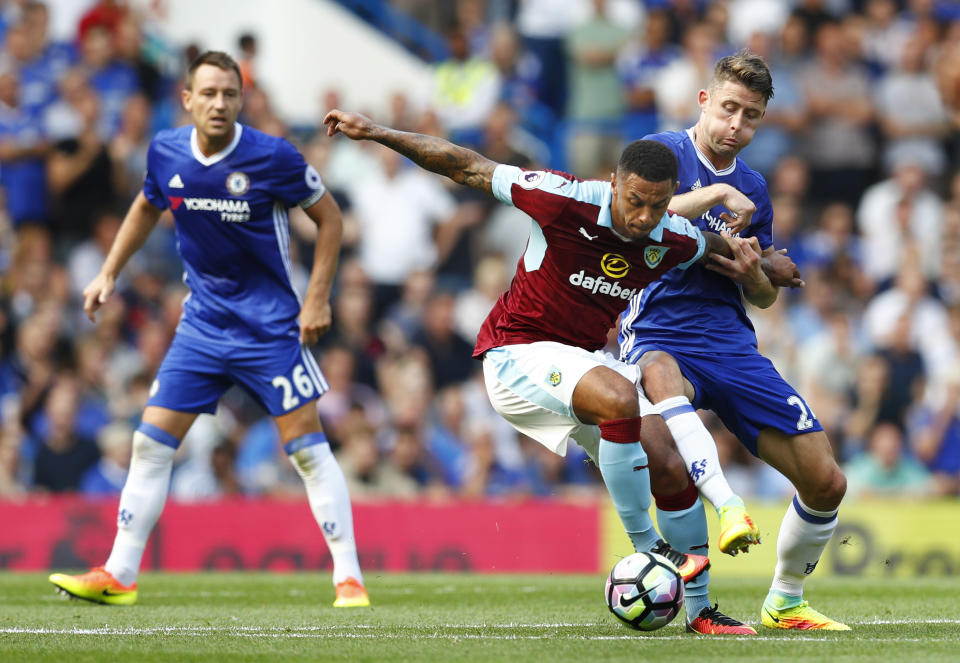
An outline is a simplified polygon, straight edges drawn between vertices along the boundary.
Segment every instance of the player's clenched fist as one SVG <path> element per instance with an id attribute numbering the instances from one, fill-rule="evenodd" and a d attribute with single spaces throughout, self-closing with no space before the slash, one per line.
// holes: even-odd
<path id="1" fill-rule="evenodd" d="M 328 136 L 332 136 L 337 133 L 341 133 L 354 140 L 367 139 L 372 136 L 372 130 L 376 125 L 368 118 L 361 114 L 342 111 L 338 109 L 333 109 L 324 117 L 324 123 L 327 127 Z"/>
<path id="2" fill-rule="evenodd" d="M 329 301 L 323 305 L 318 307 L 312 307 L 304 306 L 299 319 L 301 332 L 300 337 L 301 344 L 306 345 L 312 345 L 318 342 L 321 336 L 329 330 L 332 322 L 332 311 Z"/>

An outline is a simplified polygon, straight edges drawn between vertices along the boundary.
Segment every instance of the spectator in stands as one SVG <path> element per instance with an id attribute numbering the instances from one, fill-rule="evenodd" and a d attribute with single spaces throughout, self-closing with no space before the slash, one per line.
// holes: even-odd
<path id="1" fill-rule="evenodd" d="M 505 22 L 499 22 L 492 28 L 490 38 L 490 58 L 497 71 L 499 79 L 498 102 L 507 105 L 516 112 L 519 124 L 542 141 L 552 141 L 555 122 L 557 118 L 549 107 L 538 99 L 537 76 L 540 65 L 534 56 L 522 49 L 515 27 Z"/>
<path id="2" fill-rule="evenodd" d="M 355 381 L 354 371 L 355 359 L 350 349 L 339 345 L 327 345 L 320 358 L 320 366 L 329 386 L 322 399 L 317 402 L 318 412 L 329 437 L 336 442 L 343 438 L 343 429 L 349 425 L 357 408 L 361 411 L 365 420 L 372 425 L 378 427 L 384 423 L 385 415 L 383 404 L 378 393 L 371 386 Z"/>
<path id="3" fill-rule="evenodd" d="M 137 93 L 146 97 L 152 105 L 169 105 L 166 93 L 167 81 L 154 62 L 147 58 L 144 53 L 142 28 L 136 16 L 128 14 L 119 21 L 114 32 L 114 44 L 116 60 L 130 68 L 135 72 L 137 85 Z M 164 108 L 164 113 L 169 114 L 172 110 Z"/>
<path id="4" fill-rule="evenodd" d="M 451 221 L 457 210 L 455 201 L 436 177 L 419 169 L 407 167 L 400 155 L 382 146 L 375 146 L 382 170 L 368 173 L 366 177 L 355 181 L 350 191 L 351 213 L 357 220 L 361 229 L 359 257 L 362 266 L 374 284 L 377 314 L 381 314 L 389 303 L 396 300 L 405 277 L 414 270 L 432 268 L 445 257 L 444 251 L 451 249 L 451 242 L 443 240 L 442 226 Z"/>
<path id="5" fill-rule="evenodd" d="M 93 439 L 81 436 L 76 428 L 76 420 L 79 394 L 75 377 L 67 372 L 59 375 L 53 382 L 41 415 L 32 423 L 30 434 L 34 457 L 33 488 L 54 492 L 72 491 L 78 489 L 83 476 L 88 469 L 96 464 L 99 458 L 99 451 Z"/>
<path id="6" fill-rule="evenodd" d="M 784 157 L 796 153 L 799 135 L 807 128 L 806 105 L 801 84 L 793 68 L 786 64 L 775 48 L 774 35 L 763 32 L 754 32 L 747 42 L 747 48 L 753 52 L 764 57 L 770 65 L 771 75 L 775 85 L 775 94 L 768 103 L 763 119 L 763 131 L 757 132 L 749 145 L 739 155 L 754 168 L 769 178 L 778 164 Z"/>
<path id="7" fill-rule="evenodd" d="M 397 479 L 409 485 L 408 491 L 413 495 L 435 498 L 447 498 L 452 496 L 451 487 L 446 484 L 442 466 L 432 455 L 423 442 L 423 425 L 405 425 L 396 427 L 387 434 L 385 444 L 388 450 L 385 457 L 385 469 Z"/>
<path id="8" fill-rule="evenodd" d="M 119 496 L 125 482 L 131 456 L 131 440 L 134 431 L 130 425 L 122 422 L 114 422 L 104 427 L 97 433 L 96 441 L 100 454 L 98 462 L 87 470 L 80 481 L 79 491 L 88 496 Z"/>
<path id="9" fill-rule="evenodd" d="M 429 104 L 435 112 L 443 128 L 458 140 L 473 143 L 484 120 L 496 102 L 499 88 L 497 70 L 489 59 L 471 54 L 466 34 L 460 25 L 452 25 L 445 34 L 450 57 L 435 66 L 432 76 Z"/>
<path id="10" fill-rule="evenodd" d="M 851 57 L 846 44 L 842 26 L 835 22 L 824 22 L 815 32 L 816 57 L 801 75 L 802 95 L 805 100 L 809 123 L 802 142 L 805 155 L 812 168 L 812 194 L 819 200 L 839 199 L 854 204 L 874 176 L 875 168 L 876 145 L 870 131 L 874 116 L 869 79 L 866 72 Z"/>
<path id="11" fill-rule="evenodd" d="M 117 213 L 110 211 L 104 211 L 98 215 L 93 225 L 91 236 L 71 249 L 67 261 L 70 278 L 71 294 L 75 302 L 82 301 L 82 288 L 98 273 L 122 221 Z M 128 287 L 128 279 L 125 274 L 118 286 L 118 290 L 122 292 L 126 291 Z"/>
<path id="12" fill-rule="evenodd" d="M 624 110 L 624 96 L 615 66 L 618 53 L 628 41 L 630 34 L 627 28 L 616 22 L 607 14 L 607 0 L 592 0 L 593 11 L 590 17 L 572 28 L 565 39 L 569 71 L 569 95 L 567 100 L 566 117 L 571 124 L 567 146 L 567 169 L 587 177 L 606 177 L 614 170 L 622 142 L 620 120 Z"/>
<path id="13" fill-rule="evenodd" d="M 361 501 L 366 498 L 387 497 L 395 499 L 413 499 L 418 496 L 419 488 L 414 479 L 399 472 L 395 466 L 382 462 L 374 429 L 370 427 L 357 427 L 347 433 L 340 452 L 337 456 L 346 480 L 350 495 L 354 500 Z"/>
<path id="14" fill-rule="evenodd" d="M 120 124 L 121 115 L 128 99 L 140 90 L 140 83 L 137 71 L 129 64 L 118 58 L 114 47 L 114 35 L 106 26 L 94 25 L 86 31 L 81 44 L 81 59 L 79 65 L 99 100 L 99 119 L 97 130 L 102 140 L 108 140 L 116 131 Z"/>
<path id="15" fill-rule="evenodd" d="M 942 496 L 960 496 L 960 367 L 955 366 L 947 376 L 944 386 L 934 404 L 924 403 L 916 411 L 909 421 L 912 451 L 933 475 L 935 493 Z"/>
<path id="16" fill-rule="evenodd" d="M 857 383 L 857 371 L 864 358 L 865 350 L 853 327 L 850 312 L 837 306 L 828 316 L 826 329 L 810 338 L 798 348 L 797 354 L 801 358 L 797 363 L 802 392 L 831 440 L 843 439 L 843 424 L 852 407 L 851 398 Z"/>
<path id="17" fill-rule="evenodd" d="M 919 263 L 928 278 L 936 278 L 939 272 L 939 245 L 943 219 L 943 204 L 938 195 L 930 189 L 928 175 L 922 163 L 918 163 L 910 153 L 901 153 L 893 164 L 889 177 L 870 186 L 860 200 L 857 210 L 857 226 L 863 241 L 864 271 L 880 287 L 886 286 L 895 275 L 899 265 L 903 264 L 911 253 L 916 257 L 923 256 Z"/>
<path id="18" fill-rule="evenodd" d="M 625 140 L 634 140 L 657 131 L 658 123 L 655 82 L 662 69 L 682 55 L 680 49 L 670 41 L 670 18 L 665 9 L 657 8 L 648 11 L 641 32 L 621 50 L 617 57 L 616 67 L 625 96 L 624 135 Z"/>
<path id="19" fill-rule="evenodd" d="M 906 50 L 910 48 L 907 44 L 910 40 L 913 27 L 912 22 L 899 14 L 896 0 L 867 0 L 863 4 L 864 31 L 863 42 L 863 58 L 878 75 L 900 65 Z"/>
<path id="20" fill-rule="evenodd" d="M 322 349 L 334 346 L 348 348 L 354 357 L 356 381 L 372 387 L 377 387 L 375 364 L 385 350 L 384 343 L 374 331 L 373 298 L 370 286 L 352 284 L 339 287 L 333 299 L 333 322 L 331 328 L 321 339 L 318 346 Z"/>
<path id="21" fill-rule="evenodd" d="M 466 437 L 470 452 L 470 460 L 461 490 L 462 496 L 471 497 L 518 495 L 529 494 L 533 487 L 525 466 L 512 467 L 504 465 L 498 455 L 494 438 L 494 430 L 489 422 L 473 421 L 467 426 Z"/>
<path id="22" fill-rule="evenodd" d="M 99 27 L 105 28 L 111 35 L 115 32 L 120 21 L 127 15 L 128 11 L 126 4 L 123 0 L 97 0 L 82 16 L 79 23 L 77 41 L 82 43 L 87 33 L 92 29 Z"/>
<path id="23" fill-rule="evenodd" d="M 258 52 L 258 41 L 254 34 L 248 32 L 242 34 L 238 39 L 239 56 L 237 60 L 242 76 L 242 89 L 248 91 L 257 87 L 256 60 Z"/>
<path id="24" fill-rule="evenodd" d="M 453 317 L 457 332 L 461 337 L 470 343 L 474 343 L 483 322 L 497 300 L 509 287 L 511 272 L 503 258 L 498 254 L 487 254 L 479 260 L 474 270 L 471 288 L 457 294 Z"/>
<path id="25" fill-rule="evenodd" d="M 847 203 L 835 202 L 825 206 L 820 214 L 816 229 L 804 237 L 801 251 L 810 268 L 823 271 L 833 285 L 839 298 L 865 301 L 874 292 L 874 283 L 864 272 L 863 266 L 865 258 L 862 240 L 854 231 L 854 214 L 852 209 Z M 797 258 L 791 250 L 791 255 L 798 264 Z"/>
<path id="26" fill-rule="evenodd" d="M 20 82 L 13 68 L 0 72 L 0 184 L 3 188 L 7 211 L 15 227 L 30 223 L 43 224 L 47 221 L 48 212 L 45 158 L 49 152 L 50 145 L 43 133 L 42 123 L 36 114 L 30 112 L 20 105 Z"/>
<path id="27" fill-rule="evenodd" d="M 883 163 L 889 170 L 908 159 L 918 164 L 930 175 L 937 176 L 945 170 L 946 156 L 942 140 L 947 136 L 950 124 L 932 73 L 925 68 L 927 46 L 920 36 L 914 35 L 902 45 L 899 61 L 879 81 L 876 101 L 879 123 L 885 142 L 883 153 Z M 891 0 L 874 0 L 883 4 L 893 4 Z"/>
<path id="28" fill-rule="evenodd" d="M 403 335 L 402 344 L 405 348 L 412 339 L 422 333 L 424 315 L 428 302 L 436 287 L 436 280 L 434 271 L 423 269 L 414 271 L 408 274 L 403 284 L 400 296 L 396 302 L 388 308 L 383 317 L 383 324 L 390 327 L 392 331 Z"/>
<path id="29" fill-rule="evenodd" d="M 90 87 L 82 71 L 74 68 L 64 76 L 60 84 L 61 100 L 49 107 L 45 115 L 46 131 L 53 144 L 53 150 L 47 162 L 47 175 L 49 189 L 55 200 L 51 217 L 51 225 L 59 240 L 74 243 L 89 236 L 96 213 L 103 208 L 112 206 L 115 200 L 111 162 L 104 142 L 98 130 L 100 115 L 97 93 Z"/>
<path id="30" fill-rule="evenodd" d="M 932 487 L 930 475 L 918 461 L 906 452 L 902 429 L 891 423 L 883 423 L 876 426 L 869 434 L 867 449 L 853 458 L 846 464 L 844 471 L 847 477 L 847 493 L 850 497 L 859 498 L 873 496 L 920 497 L 931 493 Z"/>
<path id="31" fill-rule="evenodd" d="M 135 94 L 128 99 L 122 114 L 118 130 L 109 141 L 108 150 L 112 165 L 111 169 L 114 180 L 114 188 L 119 198 L 124 201 L 132 199 L 140 189 L 146 170 L 147 153 L 150 139 L 151 113 L 148 98 L 142 94 Z"/>
<path id="32" fill-rule="evenodd" d="M 441 473 L 447 485 L 455 489 L 460 489 L 468 470 L 469 459 L 468 446 L 466 441 L 468 421 L 463 391 L 459 384 L 439 390 L 433 404 L 433 409 L 430 424 L 425 434 L 426 447 Z"/>
<path id="33" fill-rule="evenodd" d="M 700 112 L 697 91 L 706 87 L 712 74 L 718 47 L 718 38 L 713 27 L 705 23 L 697 23 L 690 26 L 684 31 L 682 55 L 661 69 L 654 85 L 654 95 L 656 100 L 660 131 L 671 130 L 685 130 L 695 124 Z"/>
<path id="34" fill-rule="evenodd" d="M 926 373 L 935 378 L 951 367 L 957 356 L 957 348 L 951 332 L 949 318 L 943 304 L 929 294 L 929 284 L 922 273 L 919 255 L 907 253 L 915 257 L 906 260 L 901 267 L 894 286 L 878 295 L 869 302 L 863 316 L 864 331 L 874 348 L 899 347 L 918 353 Z"/>
<path id="35" fill-rule="evenodd" d="M 11 26 L 5 35 L 3 65 L 7 69 L 15 72 L 20 84 L 19 99 L 24 111 L 35 118 L 41 116 L 47 106 L 56 98 L 58 78 L 62 73 L 61 67 L 67 64 L 45 54 L 46 46 L 44 36 L 39 35 L 39 29 L 35 24 L 24 21 Z"/>
<path id="36" fill-rule="evenodd" d="M 566 0 L 520 0 L 517 4 L 516 25 L 524 47 L 537 61 L 535 84 L 539 101 L 546 105 L 557 119 L 563 117 L 566 109 L 567 97 L 568 62 L 564 50 L 565 37 L 575 24 L 584 16 L 585 2 Z"/>
<path id="37" fill-rule="evenodd" d="M 457 333 L 453 316 L 455 301 L 453 293 L 442 291 L 436 291 L 428 299 L 424 312 L 422 330 L 412 338 L 412 344 L 423 348 L 428 356 L 435 387 L 439 389 L 468 380 L 479 367 L 471 357 L 473 346 Z"/>

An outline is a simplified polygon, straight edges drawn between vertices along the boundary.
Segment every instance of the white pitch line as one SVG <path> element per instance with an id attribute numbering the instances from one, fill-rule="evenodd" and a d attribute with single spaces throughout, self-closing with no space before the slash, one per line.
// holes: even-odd
<path id="1" fill-rule="evenodd" d="M 112 636 L 177 635 L 187 637 L 203 637 L 212 634 L 224 634 L 236 637 L 285 639 L 300 638 L 331 639 L 372 639 L 451 640 L 463 639 L 490 640 L 537 640 L 562 638 L 572 640 L 603 641 L 634 640 L 687 640 L 691 637 L 685 634 L 667 635 L 579 635 L 558 633 L 542 634 L 501 634 L 486 631 L 529 629 L 551 629 L 609 626 L 608 623 L 511 623 L 501 624 L 441 624 L 430 627 L 420 627 L 420 631 L 434 629 L 433 633 L 383 633 L 390 626 L 360 624 L 344 627 L 329 625 L 294 627 L 231 626 L 227 627 L 206 626 L 120 627 L 75 628 L 67 629 L 15 627 L 0 628 L 0 634 L 17 635 L 87 635 Z M 715 641 L 778 641 L 833 642 L 850 639 L 847 635 L 829 634 L 834 637 L 792 636 L 788 638 L 773 636 L 746 636 L 719 639 Z M 856 625 L 960 624 L 960 619 L 920 619 L 900 620 L 875 619 L 849 622 Z M 870 637 L 875 642 L 924 642 L 949 641 L 953 638 Z M 440 629 L 477 630 L 481 633 L 439 633 Z"/>
<path id="2" fill-rule="evenodd" d="M 292 639 L 415 640 L 487 640 L 518 641 L 557 640 L 557 634 L 531 635 L 458 634 L 433 633 L 429 634 L 344 633 L 330 632 L 326 633 L 289 631 L 289 632 L 207 628 L 192 629 L 168 628 L 146 629 L 40 629 L 10 628 L 0 629 L 0 634 L 129 636 L 138 637 L 159 633 L 192 637 L 207 637 L 212 633 L 222 633 L 236 637 L 251 638 Z M 829 643 L 850 640 L 844 636 L 824 637 L 796 636 L 791 638 L 763 636 L 738 636 L 711 640 L 715 642 L 757 641 L 788 642 L 802 641 L 806 642 Z M 583 641 L 654 641 L 691 640 L 689 634 L 671 635 L 571 636 L 564 639 Z M 869 641 L 894 643 L 913 642 L 940 642 L 952 640 L 947 638 L 902 638 L 898 637 L 882 638 L 871 637 Z"/>

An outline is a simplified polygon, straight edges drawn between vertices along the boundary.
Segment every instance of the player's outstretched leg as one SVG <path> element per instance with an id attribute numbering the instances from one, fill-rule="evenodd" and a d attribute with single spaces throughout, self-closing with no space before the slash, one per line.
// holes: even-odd
<path id="1" fill-rule="evenodd" d="M 599 425 L 601 435 L 598 454 L 598 465 L 613 502 L 628 535 L 636 551 L 651 551 L 663 555 L 676 565 L 685 583 L 695 578 L 710 566 L 706 556 L 682 553 L 671 548 L 660 538 L 649 515 L 650 498 L 650 482 L 647 456 L 640 443 L 641 417 L 633 417 L 605 422 Z"/>
<path id="2" fill-rule="evenodd" d="M 674 439 L 678 450 L 684 461 L 691 477 L 700 493 L 714 505 L 720 519 L 720 534 L 718 546 L 721 552 L 732 555 L 748 551 L 750 545 L 760 544 L 759 529 L 746 511 L 743 500 L 733 492 L 722 472 L 715 442 L 686 396 L 675 396 L 660 401 L 653 407 L 662 416 Z"/>
<path id="3" fill-rule="evenodd" d="M 121 494 L 118 515 L 118 530 L 111 554 L 105 565 L 78 576 L 55 573 L 48 578 L 62 593 L 97 603 L 126 605 L 133 604 L 137 598 L 137 577 L 142 556 L 151 531 L 163 509 L 167 495 L 175 450 L 180 442 L 178 438 L 144 421 L 138 428 L 133 437 L 133 450 L 129 473 Z"/>
<path id="4" fill-rule="evenodd" d="M 655 495 L 657 506 L 657 520 L 661 531 L 676 549 L 688 552 L 694 550 L 706 552 L 708 545 L 708 534 L 705 513 L 698 494 L 691 481 L 686 490 L 671 496 Z M 711 606 L 708 594 L 709 572 L 705 569 L 699 576 L 686 583 L 684 602 L 686 613 L 686 628 L 688 632 L 712 635 L 755 635 L 756 631 L 751 627 L 720 612 L 717 605 Z"/>
<path id="5" fill-rule="evenodd" d="M 793 629 L 850 630 L 845 624 L 825 616 L 809 606 L 803 598 L 804 582 L 814 571 L 827 544 L 836 528 L 838 509 L 846 488 L 846 480 L 835 460 L 830 442 L 822 430 L 793 436 L 768 427 L 758 436 L 758 449 L 761 457 L 790 479 L 798 491 L 788 507 L 782 522 L 777 543 L 778 562 L 771 587 L 761 610 L 761 622 L 766 627 Z"/>
<path id="6" fill-rule="evenodd" d="M 286 444 L 284 448 L 305 485 L 311 510 L 322 532 L 330 551 L 334 566 L 333 580 L 336 590 L 335 607 L 365 607 L 370 605 L 359 564 L 353 528 L 351 502 L 343 473 L 330 449 L 326 435 L 322 432 L 315 432 L 295 438 Z"/>
<path id="7" fill-rule="evenodd" d="M 772 628 L 810 630 L 850 630 L 848 626 L 824 615 L 810 607 L 802 597 L 803 584 L 807 576 L 813 572 L 826 545 L 836 526 L 838 510 L 818 511 L 806 506 L 795 496 L 788 508 L 781 526 L 777 547 L 778 561 L 773 583 L 762 607 L 761 618 L 763 625 Z"/>

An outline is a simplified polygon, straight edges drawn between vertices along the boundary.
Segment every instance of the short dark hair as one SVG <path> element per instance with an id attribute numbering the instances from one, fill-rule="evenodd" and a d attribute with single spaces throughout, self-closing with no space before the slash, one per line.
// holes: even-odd
<path id="1" fill-rule="evenodd" d="M 627 145 L 621 154 L 618 164 L 617 171 L 623 175 L 633 173 L 644 179 L 653 182 L 669 180 L 675 184 L 678 180 L 678 161 L 672 150 L 660 142 L 653 140 L 636 140 Z"/>
<path id="2" fill-rule="evenodd" d="M 239 67 L 235 60 L 228 54 L 220 51 L 206 51 L 194 59 L 189 66 L 187 70 L 185 83 L 187 90 L 192 90 L 193 79 L 195 73 L 199 67 L 206 64 L 211 65 L 226 71 L 233 71 L 236 75 L 238 80 L 238 84 L 242 89 L 242 75 Z"/>
<path id="3" fill-rule="evenodd" d="M 716 63 L 710 84 L 711 88 L 719 85 L 725 81 L 740 83 L 752 91 L 762 95 L 766 104 L 774 96 L 774 89 L 770 70 L 762 57 L 746 49 L 742 49 L 736 53 L 722 58 Z"/>

